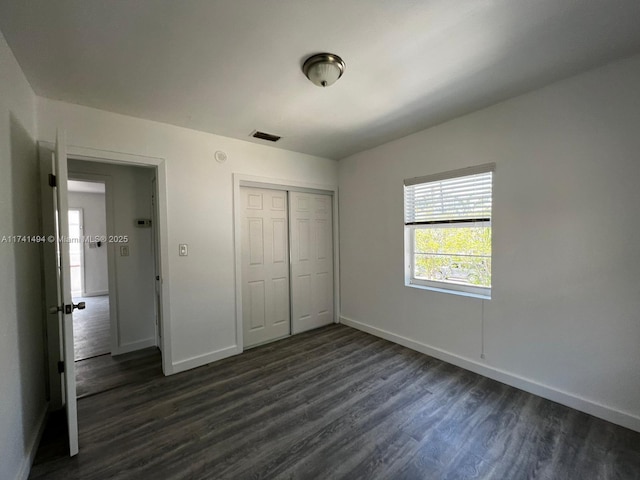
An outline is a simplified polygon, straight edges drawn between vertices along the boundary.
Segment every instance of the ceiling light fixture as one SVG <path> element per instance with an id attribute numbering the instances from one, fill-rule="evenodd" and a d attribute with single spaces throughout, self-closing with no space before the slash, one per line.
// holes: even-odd
<path id="1" fill-rule="evenodd" d="M 337 81 L 342 75 L 346 67 L 345 63 L 338 55 L 327 53 L 320 53 L 309 57 L 304 63 L 302 69 L 306 77 L 317 86 L 322 87 L 326 87 L 331 85 Z"/>

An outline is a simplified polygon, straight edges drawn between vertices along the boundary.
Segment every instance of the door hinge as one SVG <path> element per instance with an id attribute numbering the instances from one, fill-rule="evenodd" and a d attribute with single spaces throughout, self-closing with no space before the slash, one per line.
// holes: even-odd
<path id="1" fill-rule="evenodd" d="M 56 177 L 55 175 L 50 173 L 49 175 L 48 173 L 48 183 L 50 187 L 56 187 L 57 185 L 56 181 Z"/>
<path id="2" fill-rule="evenodd" d="M 65 365 L 64 361 L 58 361 L 57 365 L 58 369 L 58 373 L 60 373 L 60 374 L 65 372 Z"/>

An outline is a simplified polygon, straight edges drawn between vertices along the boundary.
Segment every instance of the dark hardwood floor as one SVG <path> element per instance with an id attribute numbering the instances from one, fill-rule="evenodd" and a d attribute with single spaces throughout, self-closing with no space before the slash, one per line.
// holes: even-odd
<path id="1" fill-rule="evenodd" d="M 143 379 L 79 400 L 80 452 L 74 459 L 64 457 L 54 423 L 45 435 L 31 473 L 31 479 L 257 479 L 261 478 L 308 479 L 622 479 L 640 479 L 640 434 L 521 391 L 348 327 L 334 325 L 247 351 L 241 355 L 177 375 Z"/>
<path id="2" fill-rule="evenodd" d="M 109 295 L 102 296 L 82 297 L 74 297 L 74 304 L 84 300 L 86 307 L 84 310 L 75 310 L 73 314 L 74 334 L 74 359 L 77 361 L 93 357 L 110 353 L 111 349 L 110 342 Z"/>
<path id="3" fill-rule="evenodd" d="M 149 348 L 113 357 L 109 354 L 99 356 L 75 362 L 76 370 L 76 387 L 77 397 L 81 398 L 132 383 L 140 382 L 163 378 L 160 351 L 155 347 Z"/>

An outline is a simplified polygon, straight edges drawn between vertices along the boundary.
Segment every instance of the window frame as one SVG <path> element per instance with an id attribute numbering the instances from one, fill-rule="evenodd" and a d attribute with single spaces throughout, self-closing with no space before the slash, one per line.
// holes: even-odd
<path id="1" fill-rule="evenodd" d="M 487 287 L 444 281 L 420 279 L 415 277 L 415 231 L 421 229 L 440 228 L 447 227 L 447 223 L 443 221 L 443 223 L 434 225 L 404 224 L 405 280 L 406 286 L 439 292 L 468 296 L 485 299 L 491 299 L 492 291 L 492 285 Z M 407 186 L 421 184 L 491 172 L 492 176 L 491 185 L 491 197 L 493 201 L 493 188 L 495 177 L 495 164 L 491 163 L 428 176 L 404 180 L 403 197 L 403 217 L 406 213 L 406 198 L 404 193 Z M 491 247 L 491 260 L 493 260 L 493 210 L 488 221 L 478 222 L 472 222 L 459 228 L 482 226 L 487 226 L 491 227 L 492 242 Z"/>

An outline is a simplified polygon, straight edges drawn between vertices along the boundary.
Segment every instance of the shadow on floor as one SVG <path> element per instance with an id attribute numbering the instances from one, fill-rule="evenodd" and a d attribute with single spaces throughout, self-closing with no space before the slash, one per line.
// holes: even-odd
<path id="1" fill-rule="evenodd" d="M 155 347 L 114 357 L 108 354 L 77 362 L 76 369 L 78 404 L 80 411 L 84 397 L 87 402 L 89 397 L 115 389 L 164 377 L 161 367 L 161 352 Z M 69 459 L 66 413 L 64 409 L 50 413 L 45 430 L 42 437 L 34 463 L 34 467 L 56 461 L 70 462 L 72 466 L 77 458 Z M 82 410 L 78 420 L 82 422 Z"/>
<path id="2" fill-rule="evenodd" d="M 76 372 L 76 391 L 78 399 L 132 383 L 163 377 L 161 365 L 161 352 L 155 347 L 113 357 L 109 354 L 99 356 L 75 362 Z"/>

